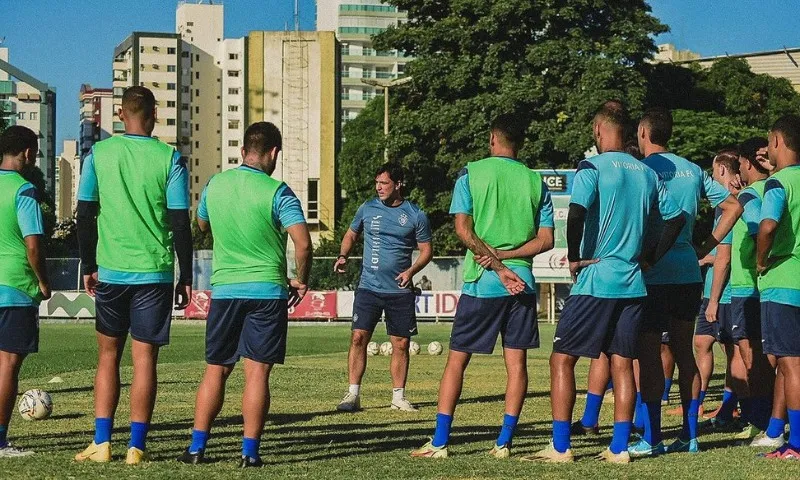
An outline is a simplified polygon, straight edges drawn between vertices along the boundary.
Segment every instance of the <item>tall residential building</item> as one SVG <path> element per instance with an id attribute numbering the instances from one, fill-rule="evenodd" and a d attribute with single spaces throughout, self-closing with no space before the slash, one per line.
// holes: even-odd
<path id="1" fill-rule="evenodd" d="M 80 106 L 80 118 L 79 153 L 81 160 L 90 153 L 92 146 L 97 142 L 110 137 L 113 133 L 114 111 L 113 90 L 109 88 L 94 88 L 89 84 L 83 84 L 80 88 L 79 98 Z"/>
<path id="2" fill-rule="evenodd" d="M 179 92 L 189 88 L 183 85 L 180 72 L 182 67 L 181 42 L 179 35 L 175 34 L 148 32 L 134 32 L 115 48 L 113 66 L 113 119 L 112 128 L 114 136 L 124 133 L 124 126 L 118 115 L 118 111 L 121 107 L 123 93 L 126 88 L 135 85 L 145 86 L 153 91 L 157 104 L 157 122 L 152 136 L 179 148 L 179 126 L 183 118 L 179 105 Z"/>
<path id="3" fill-rule="evenodd" d="M 57 177 L 56 208 L 56 215 L 59 222 L 72 218 L 77 204 L 77 192 L 80 176 L 81 160 L 81 156 L 79 155 L 78 142 L 72 138 L 68 140 L 64 140 L 62 152 L 58 158 Z"/>
<path id="4" fill-rule="evenodd" d="M 221 170 L 237 167 L 241 161 L 241 143 L 247 126 L 246 122 L 247 56 L 247 38 L 225 39 L 223 43 L 220 58 L 222 84 L 221 123 Z"/>
<path id="5" fill-rule="evenodd" d="M 37 165 L 43 172 L 47 190 L 51 195 L 55 193 L 56 167 L 55 151 L 56 111 L 56 93 L 54 88 L 30 75 L 9 63 L 9 52 L 7 48 L 0 48 L 0 115 L 6 125 L 20 125 L 30 128 L 39 136 L 39 151 L 37 155 Z"/>
<path id="6" fill-rule="evenodd" d="M 251 32 L 247 40 L 247 111 L 245 121 L 249 124 L 259 121 L 273 122 L 282 131 L 283 143 L 282 154 L 273 177 L 285 181 L 299 198 L 306 213 L 314 242 L 333 233 L 335 214 L 335 157 L 338 151 L 339 104 L 336 77 L 338 44 L 333 32 Z"/>
<path id="7" fill-rule="evenodd" d="M 396 7 L 377 0 L 317 0 L 317 31 L 334 31 L 340 43 L 341 107 L 341 117 L 342 123 L 356 117 L 369 100 L 383 93 L 374 87 L 363 84 L 361 78 L 393 79 L 403 75 L 406 63 L 410 60 L 403 53 L 395 51 L 376 51 L 372 44 L 372 36 L 381 32 L 389 26 L 405 21 L 407 15 Z"/>

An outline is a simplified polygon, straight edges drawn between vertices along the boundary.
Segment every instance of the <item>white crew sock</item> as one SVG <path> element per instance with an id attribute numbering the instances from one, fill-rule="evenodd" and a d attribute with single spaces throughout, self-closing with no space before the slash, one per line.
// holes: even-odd
<path id="1" fill-rule="evenodd" d="M 397 402 L 403 400 L 405 397 L 405 388 L 393 388 L 393 402 Z"/>
<path id="2" fill-rule="evenodd" d="M 349 387 L 349 393 L 354 395 L 357 396 L 360 394 L 360 385 L 358 384 L 350 384 Z"/>

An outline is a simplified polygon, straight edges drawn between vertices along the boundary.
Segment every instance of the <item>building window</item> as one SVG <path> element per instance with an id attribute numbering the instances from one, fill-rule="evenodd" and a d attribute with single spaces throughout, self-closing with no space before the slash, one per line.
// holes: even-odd
<path id="1" fill-rule="evenodd" d="M 199 166 L 199 159 L 195 158 L 195 166 Z"/>
<path id="2" fill-rule="evenodd" d="M 182 121 L 182 128 L 185 129 L 189 129 L 190 127 L 190 123 L 187 121 Z"/>
<path id="3" fill-rule="evenodd" d="M 199 114 L 200 112 L 200 108 L 201 107 L 197 106 L 195 108 L 195 114 Z"/>
<path id="4" fill-rule="evenodd" d="M 176 72 L 176 65 L 167 65 L 167 71 L 170 72 Z"/>
<path id="5" fill-rule="evenodd" d="M 120 97 L 124 94 L 124 90 L 126 90 L 122 87 L 114 87 L 113 90 L 113 95 L 116 96 Z"/>
<path id="6" fill-rule="evenodd" d="M 229 88 L 228 90 L 228 94 L 233 95 L 238 95 L 240 91 L 239 88 Z"/>
<path id="7" fill-rule="evenodd" d="M 176 90 L 176 84 L 174 83 L 167 83 L 167 90 Z"/>
<path id="8" fill-rule="evenodd" d="M 318 219 L 319 211 L 319 194 L 318 196 L 319 180 L 317 179 L 308 179 L 307 217 L 311 220 L 315 220 Z"/>
<path id="9" fill-rule="evenodd" d="M 29 115 L 30 120 L 38 120 L 38 112 L 30 112 L 30 117 Z"/>
<path id="10" fill-rule="evenodd" d="M 200 77 L 200 72 L 195 72 L 195 79 L 199 79 Z"/>
<path id="11" fill-rule="evenodd" d="M 229 140 L 228 142 L 228 146 L 231 147 L 238 147 L 239 145 L 239 141 L 237 140 Z"/>
<path id="12" fill-rule="evenodd" d="M 176 124 L 176 119 L 171 119 L 171 118 L 166 120 L 168 126 L 175 126 Z"/>
<path id="13" fill-rule="evenodd" d="M 345 43 L 344 42 L 341 46 L 340 53 L 343 56 L 349 56 L 350 54 L 350 45 Z"/>
<path id="14" fill-rule="evenodd" d="M 189 105 L 184 103 L 183 105 L 182 103 L 182 110 L 184 111 L 188 111 L 189 109 Z"/>
<path id="15" fill-rule="evenodd" d="M 187 27 L 195 26 L 194 25 L 194 23 L 190 21 L 188 22 L 187 23 Z"/>
<path id="16" fill-rule="evenodd" d="M 198 62 L 200 61 L 200 56 L 201 55 L 197 54 L 195 56 L 195 61 L 199 61 Z"/>
<path id="17" fill-rule="evenodd" d="M 181 55 L 183 59 L 184 58 L 190 58 L 190 52 L 188 51 L 183 51 Z"/>
<path id="18" fill-rule="evenodd" d="M 239 77 L 240 71 L 236 70 L 229 70 L 228 72 L 228 76 L 231 77 Z"/>
<path id="19" fill-rule="evenodd" d="M 25 120 L 26 118 L 26 112 L 19 112 L 18 115 L 17 114 L 19 120 Z"/>
<path id="20" fill-rule="evenodd" d="M 199 184 L 199 176 L 195 176 L 195 184 Z"/>
<path id="21" fill-rule="evenodd" d="M 228 157 L 228 164 L 238 164 L 239 161 L 238 157 Z"/>
<path id="22" fill-rule="evenodd" d="M 170 54 L 176 54 L 176 48 L 174 47 L 168 47 L 167 49 L 167 53 Z"/>
<path id="23" fill-rule="evenodd" d="M 176 101 L 167 101 L 167 108 L 175 108 L 176 106 Z"/>
<path id="24" fill-rule="evenodd" d="M 239 106 L 237 105 L 228 105 L 228 111 L 231 112 L 238 112 L 239 110 Z"/>
<path id="25" fill-rule="evenodd" d="M 229 120 L 228 125 L 228 129 L 238 129 L 240 124 L 239 120 Z"/>
<path id="26" fill-rule="evenodd" d="M 239 56 L 239 54 L 237 53 L 232 53 L 230 54 L 229 55 L 229 60 L 238 60 Z"/>
<path id="27" fill-rule="evenodd" d="M 190 93 L 190 87 L 188 86 L 184 86 L 183 89 L 183 93 L 188 93 L 186 94 Z"/>
<path id="28" fill-rule="evenodd" d="M 199 201 L 199 194 L 197 193 L 195 193 L 195 201 Z"/>
<path id="29" fill-rule="evenodd" d="M 195 126 L 195 131 L 199 131 L 199 123 L 196 123 Z"/>
<path id="30" fill-rule="evenodd" d="M 198 97 L 200 96 L 200 91 L 201 90 L 197 89 L 195 91 L 195 96 Z"/>
<path id="31" fill-rule="evenodd" d="M 195 148 L 200 148 L 200 144 L 199 141 L 195 141 Z"/>

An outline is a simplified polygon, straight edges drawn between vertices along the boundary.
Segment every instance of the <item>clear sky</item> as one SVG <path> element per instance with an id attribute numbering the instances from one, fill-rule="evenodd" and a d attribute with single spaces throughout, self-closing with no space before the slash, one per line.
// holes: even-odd
<path id="1" fill-rule="evenodd" d="M 81 83 L 89 83 L 96 87 L 110 87 L 112 50 L 133 31 L 155 31 L 174 32 L 176 0 L 0 0 L 0 38 L 5 37 L 4 46 L 9 48 L 11 63 L 38 78 L 56 87 L 58 96 L 57 141 L 56 151 L 60 153 L 63 139 L 76 137 L 78 133 L 78 94 Z M 793 0 L 650 0 L 655 15 L 671 27 L 671 32 L 657 37 L 657 43 L 672 43 L 681 49 L 690 49 L 705 55 L 733 54 L 800 46 L 800 33 L 797 28 L 800 17 L 800 2 Z M 225 4 L 225 37 L 232 38 L 244 36 L 251 30 L 282 30 L 293 25 L 294 0 L 226 0 Z M 315 0 L 300 0 L 301 29 L 314 29 L 316 12 Z"/>

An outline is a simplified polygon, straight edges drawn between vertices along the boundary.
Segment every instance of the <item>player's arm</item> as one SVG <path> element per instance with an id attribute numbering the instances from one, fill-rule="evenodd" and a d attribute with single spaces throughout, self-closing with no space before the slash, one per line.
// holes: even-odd
<path id="1" fill-rule="evenodd" d="M 177 309 L 184 309 L 191 301 L 193 272 L 193 245 L 189 209 L 190 205 L 189 186 L 189 176 L 185 161 L 178 151 L 174 151 L 172 166 L 167 179 L 166 188 L 167 211 L 171 229 L 173 234 L 173 246 L 178 259 L 179 269 L 178 281 L 175 288 L 175 305 Z"/>
<path id="2" fill-rule="evenodd" d="M 98 280 L 97 275 L 98 267 L 96 257 L 96 253 L 98 238 L 98 232 L 97 217 L 100 209 L 98 184 L 93 159 L 91 152 L 84 160 L 78 189 L 77 200 L 76 224 L 80 258 L 85 290 L 90 296 L 94 296 L 96 284 Z"/>
<path id="3" fill-rule="evenodd" d="M 44 231 L 42 214 L 35 188 L 31 187 L 27 188 L 22 187 L 17 196 L 17 220 L 25 242 L 27 259 L 38 280 L 40 290 L 44 299 L 50 298 L 51 292 L 49 279 L 46 267 L 46 256 L 42 243 Z"/>
<path id="4" fill-rule="evenodd" d="M 711 202 L 713 207 L 721 209 L 721 215 L 717 224 L 712 233 L 703 243 L 697 251 L 697 255 L 698 259 L 703 258 L 726 237 L 743 213 L 743 208 L 734 196 L 730 194 L 726 188 L 713 180 L 705 173 L 703 175 L 703 190 L 707 199 Z"/>
<path id="5" fill-rule="evenodd" d="M 290 280 L 290 289 L 291 289 L 289 306 L 295 306 L 304 297 L 308 290 L 308 284 L 313 255 L 310 234 L 306 223 L 298 223 L 287 228 L 286 230 L 294 245 L 295 251 L 296 278 Z"/>
<path id="6" fill-rule="evenodd" d="M 730 272 L 731 252 L 731 243 L 723 243 L 718 246 L 713 265 L 713 270 L 711 290 L 708 306 L 706 312 L 706 319 L 710 322 L 716 322 L 719 302 Z"/>
<path id="7" fill-rule="evenodd" d="M 504 260 L 514 258 L 531 258 L 537 255 L 552 249 L 554 246 L 554 210 L 550 193 L 546 185 L 542 182 L 542 191 L 539 208 L 533 223 L 538 226 L 536 237 L 515 249 L 496 252 L 499 259 Z"/>
<path id="8" fill-rule="evenodd" d="M 568 211 L 566 236 L 567 238 L 569 267 L 573 281 L 577 281 L 577 277 L 581 269 L 599 261 L 598 259 L 582 259 L 581 245 L 585 226 L 585 220 L 588 209 L 598 198 L 599 190 L 599 173 L 596 166 L 589 161 L 585 160 L 579 163 L 574 180 L 573 191 Z"/>
<path id="9" fill-rule="evenodd" d="M 208 185 L 206 185 L 201 194 L 200 201 L 197 208 L 196 217 L 197 222 L 199 230 L 203 233 L 209 233 L 211 230 L 210 220 L 207 209 L 207 193 Z"/>
<path id="10" fill-rule="evenodd" d="M 525 290 L 526 285 L 519 276 L 503 264 L 495 255 L 492 249 L 480 239 L 474 231 L 474 225 L 472 216 L 465 214 L 459 213 L 455 215 L 455 230 L 456 234 L 462 242 L 474 255 L 482 257 L 488 257 L 490 260 L 490 268 L 495 271 L 508 292 L 513 295 L 517 295 Z"/>
<path id="11" fill-rule="evenodd" d="M 757 271 L 761 274 L 771 267 L 776 259 L 770 255 L 779 223 L 783 215 L 787 205 L 785 190 L 778 180 L 773 178 L 768 180 L 765 186 L 765 191 L 762 204 L 761 217 L 757 238 Z"/>

